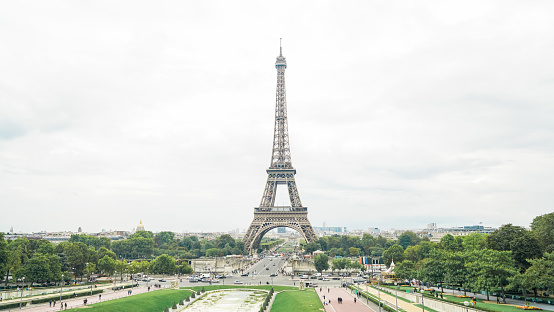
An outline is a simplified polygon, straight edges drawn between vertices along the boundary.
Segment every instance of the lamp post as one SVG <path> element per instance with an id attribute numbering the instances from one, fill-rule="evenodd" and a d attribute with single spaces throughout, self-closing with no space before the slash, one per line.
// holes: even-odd
<path id="1" fill-rule="evenodd" d="M 396 311 L 398 312 L 398 299 L 397 295 L 398 285 L 396 281 L 395 284 L 395 291 L 396 307 Z"/>
<path id="2" fill-rule="evenodd" d="M 25 277 L 22 277 L 22 282 L 20 302 L 20 310 L 22 307 L 22 303 L 23 289 Z"/>
<path id="3" fill-rule="evenodd" d="M 423 312 L 425 312 L 425 303 L 423 303 L 423 293 L 426 291 L 422 290 L 421 291 L 421 307 L 423 308 Z"/>
<path id="4" fill-rule="evenodd" d="M 62 290 L 64 278 L 64 274 L 62 274 L 62 279 L 60 283 L 60 303 L 61 305 L 62 295 Z"/>
<path id="5" fill-rule="evenodd" d="M 379 276 L 378 283 L 378 287 L 379 303 L 379 312 L 381 312 L 381 306 L 380 291 L 380 278 Z"/>

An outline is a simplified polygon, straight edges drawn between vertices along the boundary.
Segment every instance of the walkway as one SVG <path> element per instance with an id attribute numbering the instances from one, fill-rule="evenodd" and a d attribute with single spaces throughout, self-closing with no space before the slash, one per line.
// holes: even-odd
<path id="1" fill-rule="evenodd" d="M 375 310 L 371 309 L 363 302 L 359 300 L 355 303 L 352 295 L 343 288 L 329 288 L 323 287 L 321 292 L 319 288 L 316 288 L 316 291 L 321 301 L 325 300 L 327 302 L 331 301 L 330 305 L 324 305 L 325 311 L 330 312 L 375 312 Z M 337 303 L 340 296 L 343 300 L 342 304 Z M 378 307 L 374 306 L 377 310 L 378 312 Z M 322 298 L 325 296 L 325 299 Z"/>
<path id="2" fill-rule="evenodd" d="M 380 292 L 372 287 L 360 286 L 362 290 L 362 291 L 366 291 L 366 288 L 368 290 L 370 294 L 372 294 L 377 297 L 379 297 L 379 293 L 380 293 L 380 297 L 382 301 L 387 301 L 389 306 L 394 307 L 396 306 L 396 297 L 390 295 L 383 292 Z M 398 299 L 398 307 L 408 312 L 421 312 L 423 308 L 420 308 L 411 303 L 406 302 L 400 299 Z"/>
<path id="3" fill-rule="evenodd" d="M 85 298 L 88 300 L 87 305 L 88 305 L 100 302 L 99 294 L 95 294 L 97 295 L 79 297 L 71 299 L 62 300 L 62 303 L 67 303 L 67 309 L 73 308 L 80 307 L 84 305 L 83 301 Z M 50 307 L 50 304 L 48 302 L 40 304 L 32 305 L 23 308 L 21 311 L 30 312 L 49 312 L 60 311 L 60 303 L 57 299 L 55 307 Z M 128 292 L 131 288 L 117 291 L 105 290 L 101 297 L 102 302 L 115 299 L 123 298 L 128 296 Z M 138 287 L 132 288 L 132 295 L 143 293 L 148 291 L 148 288 L 145 286 Z M 151 291 L 157 290 L 162 288 L 157 288 L 151 287 Z"/>

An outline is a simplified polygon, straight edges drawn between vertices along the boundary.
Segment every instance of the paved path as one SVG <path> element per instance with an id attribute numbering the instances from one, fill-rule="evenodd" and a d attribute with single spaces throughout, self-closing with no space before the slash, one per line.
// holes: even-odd
<path id="1" fill-rule="evenodd" d="M 370 292 L 368 293 L 375 295 L 377 298 L 380 295 L 381 300 L 390 302 L 389 306 L 391 306 L 395 307 L 396 305 L 396 297 L 394 296 L 389 295 L 383 292 L 379 292 L 378 290 L 368 286 L 367 288 L 364 286 L 360 286 L 362 290 L 362 291 L 366 291 L 366 289 Z M 420 308 L 411 303 L 406 302 L 400 299 L 398 299 L 398 307 L 408 312 L 421 312 L 423 308 Z M 395 290 L 391 290 L 389 291 L 393 291 Z"/>
<path id="2" fill-rule="evenodd" d="M 72 299 L 61 300 L 63 304 L 67 303 L 67 309 L 69 309 L 83 306 L 84 305 L 83 301 L 86 297 L 88 300 L 87 305 L 93 304 L 99 302 L 99 294 L 95 294 L 97 295 L 83 297 L 79 297 Z M 57 299 L 55 307 L 51 307 L 48 302 L 42 304 L 32 305 L 24 308 L 20 311 L 31 312 L 49 312 L 60 311 L 60 303 Z M 120 291 L 105 290 L 101 297 L 101 302 L 109 300 L 117 299 L 129 296 L 128 293 L 130 289 L 118 290 Z M 144 286 L 132 288 L 132 295 L 143 293 L 148 291 L 148 287 Z M 151 287 L 150 291 L 161 289 L 162 288 L 157 288 Z"/>
<path id="3" fill-rule="evenodd" d="M 331 303 L 327 305 L 324 305 L 325 311 L 330 312 L 374 312 L 374 310 L 370 309 L 365 303 L 358 300 L 354 303 L 354 297 L 348 292 L 343 288 L 329 288 L 323 287 L 321 292 L 319 288 L 316 288 L 316 291 L 321 301 L 329 302 L 331 299 Z M 340 296 L 343 300 L 342 304 L 337 303 Z M 325 296 L 325 299 L 322 298 Z"/>

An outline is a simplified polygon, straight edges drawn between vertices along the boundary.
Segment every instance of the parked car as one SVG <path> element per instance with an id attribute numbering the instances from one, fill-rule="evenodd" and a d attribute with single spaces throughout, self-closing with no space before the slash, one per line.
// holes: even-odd
<path id="1" fill-rule="evenodd" d="M 276 273 L 272 273 L 271 275 L 270 273 L 270 277 L 274 277 L 278 275 Z"/>
<path id="2" fill-rule="evenodd" d="M 159 282 L 166 282 L 166 280 L 162 278 L 163 279 L 159 279 Z"/>
<path id="3" fill-rule="evenodd" d="M 245 273 L 241 274 L 241 276 L 245 277 L 249 276 L 249 273 Z"/>
<path id="4" fill-rule="evenodd" d="M 233 283 L 235 284 L 243 284 L 243 282 L 242 281 L 238 281 L 238 280 Z"/>

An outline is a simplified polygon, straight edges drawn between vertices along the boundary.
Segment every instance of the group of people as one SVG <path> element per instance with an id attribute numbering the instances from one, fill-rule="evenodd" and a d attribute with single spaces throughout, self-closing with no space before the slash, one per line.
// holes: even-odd
<path id="1" fill-rule="evenodd" d="M 61 302 L 60 305 L 60 310 L 65 309 L 67 309 L 67 303 L 65 303 Z M 51 300 L 49 301 L 50 307 L 54 307 L 56 306 L 56 302 L 55 300 Z"/>

